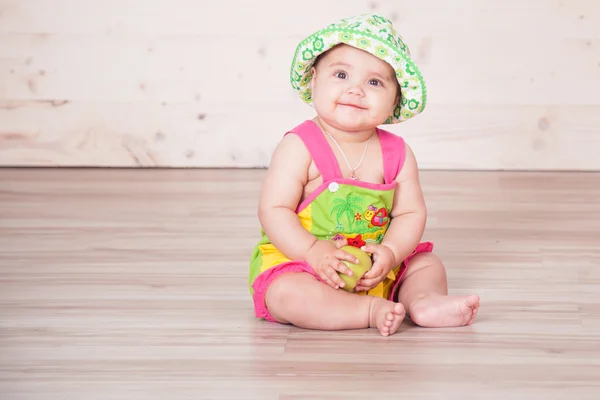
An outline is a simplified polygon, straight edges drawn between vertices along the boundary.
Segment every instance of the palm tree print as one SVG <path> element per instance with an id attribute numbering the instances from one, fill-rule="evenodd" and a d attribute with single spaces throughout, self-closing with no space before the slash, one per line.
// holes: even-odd
<path id="1" fill-rule="evenodd" d="M 336 219 L 339 223 L 344 215 L 348 223 L 348 230 L 352 230 L 355 222 L 355 214 L 361 212 L 363 208 L 363 199 L 350 193 L 343 199 L 338 198 L 333 201 L 334 206 L 331 211 L 331 215 L 335 214 Z"/>

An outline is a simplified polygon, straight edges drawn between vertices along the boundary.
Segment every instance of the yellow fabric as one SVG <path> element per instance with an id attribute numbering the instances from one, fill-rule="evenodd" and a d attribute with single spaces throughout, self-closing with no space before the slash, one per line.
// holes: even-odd
<path id="1" fill-rule="evenodd" d="M 311 232 L 313 223 L 312 216 L 312 204 L 309 204 L 309 205 L 297 214 L 300 220 L 301 225 L 309 232 Z"/>
<path id="2" fill-rule="evenodd" d="M 398 266 L 390 272 L 384 280 L 378 285 L 367 292 L 361 292 L 357 294 L 376 296 L 374 297 L 380 297 L 388 299 L 390 295 L 393 288 L 396 277 L 400 271 L 402 266 Z"/>
<path id="3" fill-rule="evenodd" d="M 258 247 L 262 255 L 262 262 L 260 266 L 260 271 L 263 272 L 270 268 L 279 264 L 291 261 L 290 259 L 286 257 L 271 243 L 265 243 L 258 246 Z M 311 207 L 310 203 L 306 208 L 301 211 L 298 215 L 301 224 L 309 233 L 312 227 Z"/>
<path id="4" fill-rule="evenodd" d="M 260 266 L 260 271 L 263 272 L 272 267 L 272 266 L 291 261 L 281 253 L 274 245 L 270 243 L 266 243 L 258 246 L 262 254 L 262 263 Z"/>

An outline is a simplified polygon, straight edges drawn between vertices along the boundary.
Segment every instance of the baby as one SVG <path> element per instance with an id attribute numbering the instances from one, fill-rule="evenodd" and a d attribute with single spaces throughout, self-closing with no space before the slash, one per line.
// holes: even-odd
<path id="1" fill-rule="evenodd" d="M 388 19 L 375 15 L 361 15 L 336 22 L 306 38 L 298 45 L 291 69 L 292 86 L 306 103 L 311 104 L 317 113 L 314 119 L 305 121 L 285 134 L 273 154 L 260 197 L 258 214 L 262 237 L 254 249 L 250 265 L 249 284 L 257 317 L 309 329 L 336 330 L 376 327 L 384 337 L 395 333 L 406 315 L 416 324 L 425 327 L 451 327 L 471 324 L 479 308 L 479 296 L 473 295 L 456 297 L 448 296 L 445 267 L 429 242 L 421 242 L 427 215 L 414 154 L 401 137 L 378 127 L 383 124 L 401 123 L 422 112 L 426 102 L 426 88 L 420 71 L 411 59 L 409 50 Z M 358 262 L 357 258 L 341 248 L 348 245 L 357 247 L 372 255 L 372 267 L 356 284 L 353 290 L 344 290 L 345 283 L 340 274 L 352 276 L 352 272 L 343 261 Z"/>

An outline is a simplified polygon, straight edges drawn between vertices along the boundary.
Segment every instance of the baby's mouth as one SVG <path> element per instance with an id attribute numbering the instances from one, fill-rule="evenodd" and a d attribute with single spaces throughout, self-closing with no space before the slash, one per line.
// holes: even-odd
<path id="1" fill-rule="evenodd" d="M 355 104 L 349 103 L 338 103 L 338 105 L 349 107 L 362 110 L 366 110 L 366 108 L 360 106 Z"/>

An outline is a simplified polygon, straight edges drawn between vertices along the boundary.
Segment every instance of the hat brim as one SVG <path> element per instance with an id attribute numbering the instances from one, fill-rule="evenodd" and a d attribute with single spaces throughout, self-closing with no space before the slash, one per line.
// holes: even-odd
<path id="1" fill-rule="evenodd" d="M 391 124 L 403 122 L 419 114 L 425 109 L 427 98 L 427 89 L 421 72 L 410 56 L 410 51 L 402 39 L 391 34 L 386 38 L 367 32 L 344 28 L 339 28 L 334 25 L 321 30 L 308 37 L 297 46 L 290 71 L 290 79 L 293 88 L 307 104 L 312 105 L 312 94 L 310 86 L 312 75 L 310 70 L 317 57 L 339 44 L 346 44 L 365 51 L 385 61 L 392 66 L 401 89 L 401 99 L 392 113 L 384 123 Z"/>

